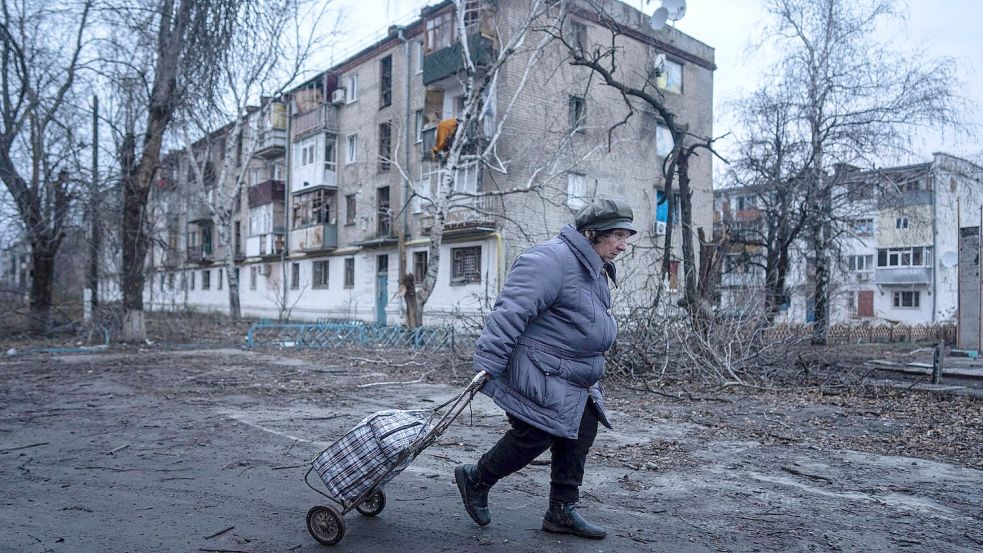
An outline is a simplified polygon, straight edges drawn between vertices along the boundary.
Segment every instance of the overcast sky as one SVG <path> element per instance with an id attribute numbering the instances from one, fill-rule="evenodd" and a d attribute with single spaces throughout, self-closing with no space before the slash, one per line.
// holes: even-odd
<path id="1" fill-rule="evenodd" d="M 923 0 L 907 3 L 902 0 L 898 4 L 909 13 L 901 28 L 885 29 L 881 40 L 891 41 L 891 48 L 903 52 L 916 48 L 924 49 L 928 57 L 950 56 L 956 59 L 965 86 L 961 90 L 968 103 L 967 119 L 975 128 L 973 137 L 942 136 L 938 133 L 924 132 L 911 162 L 928 160 L 932 152 L 940 150 L 982 161 L 983 149 L 980 138 L 983 133 L 983 40 L 983 0 Z M 763 53 L 749 53 L 749 46 L 764 19 L 763 0 L 689 0 L 687 14 L 675 24 L 679 30 L 715 48 L 717 69 L 714 76 L 715 135 L 721 135 L 730 130 L 726 107 L 728 103 L 754 90 L 767 62 Z M 336 61 L 384 35 L 391 23 L 406 23 L 418 16 L 420 7 L 438 2 L 422 0 L 334 0 L 334 4 L 345 10 L 343 29 L 335 59 L 324 62 Z M 644 10 L 650 12 L 661 4 L 660 0 L 653 0 Z M 640 0 L 626 2 L 637 7 L 643 6 Z"/>

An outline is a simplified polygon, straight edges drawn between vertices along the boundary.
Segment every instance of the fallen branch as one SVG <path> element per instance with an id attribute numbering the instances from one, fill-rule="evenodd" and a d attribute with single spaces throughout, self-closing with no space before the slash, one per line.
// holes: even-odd
<path id="1" fill-rule="evenodd" d="M 271 467 L 271 470 L 280 470 L 296 468 L 307 466 L 306 462 L 305 464 L 288 465 L 278 466 Z"/>
<path id="2" fill-rule="evenodd" d="M 829 478 L 824 476 L 807 473 L 804 472 L 789 466 L 783 466 L 782 469 L 792 474 L 810 479 L 816 481 L 824 481 L 832 485 L 833 480 Z"/>
<path id="3" fill-rule="evenodd" d="M 14 451 L 36 447 L 50 444 L 50 442 L 43 442 L 37 443 L 27 445 L 4 449 L 0 449 L 0 454 L 4 454 L 9 452 Z"/>
<path id="4" fill-rule="evenodd" d="M 365 388 L 377 386 L 391 385 L 402 384 L 409 384 L 420 383 L 434 370 L 432 369 L 424 373 L 418 379 L 410 381 L 394 381 L 371 383 L 361 384 L 356 387 L 360 388 Z"/>
<path id="5" fill-rule="evenodd" d="M 126 444 L 121 446 L 120 446 L 110 451 L 106 452 L 107 455 L 112 455 L 124 449 L 128 448 L 131 444 Z"/>
<path id="6" fill-rule="evenodd" d="M 204 537 L 206 540 L 214 538 L 223 534 L 235 528 L 235 526 L 231 526 L 226 528 L 208 536 Z"/>

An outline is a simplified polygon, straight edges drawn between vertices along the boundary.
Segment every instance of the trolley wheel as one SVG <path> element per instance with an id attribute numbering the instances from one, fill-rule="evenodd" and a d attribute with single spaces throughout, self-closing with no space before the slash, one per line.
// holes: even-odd
<path id="1" fill-rule="evenodd" d="M 368 517 L 373 517 L 379 514 L 384 510 L 386 503 L 386 496 L 383 490 L 379 489 L 373 492 L 368 498 L 358 505 L 356 506 L 356 510 L 361 514 Z"/>
<path id="2" fill-rule="evenodd" d="M 345 531 L 345 526 L 343 518 L 336 509 L 330 506 L 315 506 L 310 509 L 307 514 L 306 521 L 308 530 L 314 539 L 324 545 L 333 545 L 339 542 L 343 538 Z"/>

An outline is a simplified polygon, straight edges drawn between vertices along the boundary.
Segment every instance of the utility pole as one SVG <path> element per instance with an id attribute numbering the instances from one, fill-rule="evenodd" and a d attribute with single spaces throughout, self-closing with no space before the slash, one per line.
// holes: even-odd
<path id="1" fill-rule="evenodd" d="M 98 208 L 99 203 L 98 198 L 99 194 L 98 151 L 99 146 L 98 131 L 98 96 L 93 95 L 92 149 L 92 172 L 90 188 L 88 212 L 90 225 L 89 262 L 87 279 L 90 292 L 90 302 L 93 309 L 98 306 L 99 257 L 101 236 L 99 227 Z"/>

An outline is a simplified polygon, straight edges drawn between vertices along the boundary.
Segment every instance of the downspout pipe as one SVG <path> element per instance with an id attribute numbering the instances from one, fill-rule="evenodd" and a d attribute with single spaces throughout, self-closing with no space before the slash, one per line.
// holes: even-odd
<path id="1" fill-rule="evenodd" d="M 397 39 L 403 43 L 404 51 L 404 69 L 405 73 L 404 84 L 404 130 L 403 134 L 404 142 L 404 174 L 408 176 L 401 179 L 402 184 L 400 188 L 400 218 L 402 230 L 399 246 L 399 269 L 398 282 L 402 283 L 403 278 L 408 271 L 408 261 L 405 243 L 409 235 L 408 212 L 408 203 L 409 195 L 408 188 L 410 184 L 409 180 L 411 173 L 411 158 L 410 153 L 411 143 L 410 134 L 412 130 L 411 123 L 411 79 L 415 73 L 411 66 L 412 58 L 410 41 L 405 37 L 405 26 L 396 26 Z M 404 313 L 404 318 L 408 316 L 404 300 L 400 308 Z"/>

